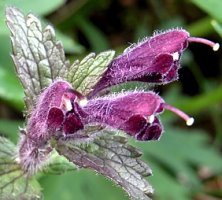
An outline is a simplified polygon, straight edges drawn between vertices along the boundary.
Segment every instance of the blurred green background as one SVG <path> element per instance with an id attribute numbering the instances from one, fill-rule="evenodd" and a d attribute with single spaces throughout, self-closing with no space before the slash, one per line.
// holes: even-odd
<path id="1" fill-rule="evenodd" d="M 68 57 L 71 61 L 82 58 L 90 52 L 98 52 L 109 49 L 114 49 L 118 54 L 131 43 L 139 41 L 145 36 L 151 36 L 154 30 L 163 30 L 178 27 L 183 27 L 193 36 L 205 37 L 214 41 L 221 43 L 222 33 L 222 0 L 216 0 L 95 0 L 40 0 L 36 1 L 28 0 L 0 0 L 0 134 L 6 136 L 16 143 L 18 136 L 18 126 L 22 126 L 24 122 L 23 113 L 23 90 L 16 76 L 11 58 L 10 35 L 5 23 L 4 11 L 6 6 L 13 5 L 25 13 L 32 12 L 46 22 L 52 24 L 56 30 L 57 38 L 63 42 Z M 165 98 L 166 102 L 175 106 L 195 117 L 195 124 L 191 127 L 187 128 L 182 120 L 166 112 L 160 116 L 165 127 L 165 132 L 159 142 L 131 142 L 144 152 L 143 160 L 149 164 L 153 171 L 153 176 L 148 178 L 155 189 L 154 199 L 165 200 L 185 200 L 189 199 L 202 200 L 213 200 L 222 199 L 222 158 L 221 154 L 222 146 L 222 51 L 214 52 L 207 46 L 200 44 L 191 44 L 183 56 L 180 72 L 180 81 L 164 86 L 156 86 L 152 89 L 158 92 Z M 39 176 L 39 181 L 42 186 L 45 200 L 104 200 L 124 200 L 129 198 L 111 182 L 89 170 L 79 170 L 59 175 L 46 174 Z"/>

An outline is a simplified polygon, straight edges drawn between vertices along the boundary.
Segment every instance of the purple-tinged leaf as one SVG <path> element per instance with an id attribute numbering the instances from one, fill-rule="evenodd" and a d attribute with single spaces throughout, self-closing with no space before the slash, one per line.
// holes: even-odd
<path id="1" fill-rule="evenodd" d="M 59 153 L 64 156 L 70 161 L 82 168 L 88 168 L 92 169 L 110 179 L 126 191 L 131 199 L 138 200 L 144 199 L 145 200 L 149 200 L 153 192 L 152 186 L 148 183 L 144 177 L 148 176 L 152 174 L 151 169 L 142 161 L 138 158 L 142 155 L 137 149 L 125 143 L 128 141 L 124 138 L 119 136 L 115 136 L 113 132 L 109 132 L 103 131 L 102 135 L 97 138 L 92 142 L 84 145 L 76 145 L 75 141 L 72 145 L 71 139 L 67 144 L 67 140 L 59 140 L 57 144 L 56 149 Z"/>
<path id="2" fill-rule="evenodd" d="M 40 94 L 41 90 L 49 85 L 54 80 L 59 77 L 63 78 L 66 77 L 66 74 L 68 62 L 66 61 L 63 48 L 61 42 L 57 41 L 56 42 L 54 30 L 51 26 L 48 26 L 44 29 L 42 28 L 41 23 L 34 15 L 30 14 L 25 16 L 18 10 L 9 6 L 6 10 L 6 21 L 9 28 L 11 32 L 11 39 L 13 47 L 13 55 L 12 55 L 16 68 L 18 75 L 23 86 L 25 91 L 26 107 L 29 113 L 34 106 L 36 97 Z"/>
<path id="3" fill-rule="evenodd" d="M 48 165 L 43 168 L 42 173 L 47 174 L 60 175 L 66 172 L 70 171 L 74 171 L 78 169 L 78 167 L 73 164 L 74 163 L 68 161 L 64 156 L 60 156 L 57 151 L 53 150 L 53 151 L 48 161 Z"/>

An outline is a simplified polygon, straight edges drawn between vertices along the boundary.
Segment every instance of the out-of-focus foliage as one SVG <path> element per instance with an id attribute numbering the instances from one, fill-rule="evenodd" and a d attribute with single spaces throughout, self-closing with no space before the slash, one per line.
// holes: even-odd
<path id="1" fill-rule="evenodd" d="M 0 95 L 1 100 L 0 107 L 0 133 L 16 141 L 18 130 L 16 125 L 22 125 L 23 93 L 21 86 L 14 72 L 13 65 L 10 55 L 10 38 L 4 22 L 4 10 L 6 5 L 14 5 L 26 13 L 30 11 L 38 15 L 55 26 L 57 35 L 62 42 L 71 60 L 80 59 L 91 51 L 98 52 L 112 48 L 118 51 L 125 48 L 126 43 L 136 42 L 146 36 L 152 34 L 153 30 L 177 27 L 182 27 L 188 30 L 194 36 L 202 36 L 220 42 L 222 35 L 222 5 L 221 0 L 194 0 L 190 1 L 182 0 L 163 1 L 159 0 L 143 0 L 139 1 L 129 0 L 108 1 L 104 0 L 78 0 L 74 1 L 50 0 L 45 1 L 11 0 L 5 0 L 0 3 Z M 221 51 L 215 53 L 206 47 L 198 47 L 193 43 L 183 58 L 182 68 L 180 72 L 181 83 L 174 83 L 169 86 L 162 86 L 153 88 L 165 96 L 167 102 L 195 116 L 196 124 L 188 129 L 170 115 L 166 114 L 162 115 L 162 119 L 164 119 L 165 133 L 159 142 L 148 142 L 135 144 L 144 151 L 143 160 L 153 168 L 153 176 L 149 179 L 155 190 L 156 199 L 198 199 L 214 197 L 222 198 L 221 190 L 222 176 L 221 146 L 222 136 L 222 110 L 220 102 L 222 101 L 222 57 Z M 91 172 L 85 171 L 76 171 L 57 176 L 42 174 L 39 178 L 46 200 L 59 199 L 69 200 L 74 199 L 82 200 L 92 199 L 113 199 L 117 200 L 128 199 L 126 195 L 109 181 Z"/>

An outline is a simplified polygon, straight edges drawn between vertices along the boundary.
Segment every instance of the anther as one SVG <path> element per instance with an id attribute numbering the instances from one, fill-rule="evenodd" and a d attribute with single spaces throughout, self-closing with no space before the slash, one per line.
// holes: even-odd
<path id="1" fill-rule="evenodd" d="M 179 60 L 179 54 L 180 53 L 176 52 L 172 54 L 173 58 L 173 61 L 175 61 Z"/>
<path id="2" fill-rule="evenodd" d="M 147 122 L 151 124 L 154 122 L 155 118 L 155 116 L 154 115 L 150 115 L 147 119 Z"/>

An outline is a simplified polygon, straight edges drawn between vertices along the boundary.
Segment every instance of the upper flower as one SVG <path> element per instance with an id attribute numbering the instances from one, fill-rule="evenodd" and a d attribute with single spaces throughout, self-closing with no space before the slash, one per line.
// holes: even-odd
<path id="1" fill-rule="evenodd" d="M 187 31 L 183 30 L 179 30 L 171 30 L 162 33 L 156 34 L 152 37 L 145 38 L 143 41 L 131 47 L 126 49 L 123 54 L 122 54 L 113 60 L 106 71 L 103 76 L 94 88 L 94 90 L 89 94 L 89 98 L 95 95 L 100 91 L 105 88 L 121 83 L 129 81 L 140 81 L 152 83 L 156 83 L 165 84 L 173 81 L 178 79 L 178 70 L 180 66 L 180 59 L 183 52 L 187 47 L 189 42 L 197 42 L 206 44 L 212 47 L 216 51 L 219 47 L 219 43 L 214 43 L 208 40 L 201 38 L 197 38 L 191 37 Z"/>

